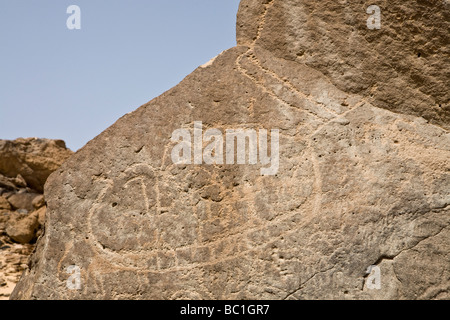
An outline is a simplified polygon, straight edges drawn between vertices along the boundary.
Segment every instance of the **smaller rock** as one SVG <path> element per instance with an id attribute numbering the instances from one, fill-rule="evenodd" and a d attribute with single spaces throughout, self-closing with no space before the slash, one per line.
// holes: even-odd
<path id="1" fill-rule="evenodd" d="M 8 200 L 14 209 L 25 209 L 31 212 L 32 211 L 34 210 L 33 201 L 37 196 L 41 196 L 39 194 L 31 193 L 18 193 L 9 197 Z"/>
<path id="2" fill-rule="evenodd" d="M 10 217 L 9 212 L 0 212 L 0 235 L 5 230 L 7 222 L 8 222 L 9 218 Z"/>
<path id="3" fill-rule="evenodd" d="M 19 209 L 15 212 L 21 215 L 25 215 L 25 216 L 29 214 L 27 213 L 29 213 L 27 209 Z"/>
<path id="4" fill-rule="evenodd" d="M 34 213 L 18 221 L 17 220 L 13 221 L 10 220 L 6 230 L 7 235 L 14 241 L 22 244 L 26 244 L 31 242 L 35 238 L 36 232 L 39 227 L 38 215 L 34 211 Z"/>
<path id="5" fill-rule="evenodd" d="M 45 206 L 41 208 L 34 213 L 35 214 L 37 215 L 39 224 L 40 226 L 44 226 L 45 222 L 46 208 Z"/>
<path id="6" fill-rule="evenodd" d="M 17 187 L 22 188 L 27 188 L 27 184 L 24 178 L 19 174 L 18 173 L 17 177 L 12 179 L 12 181 Z"/>
<path id="7" fill-rule="evenodd" d="M 344 126 L 350 124 L 350 121 L 348 119 L 344 118 L 338 118 L 334 121 L 337 123 Z"/>
<path id="8" fill-rule="evenodd" d="M 11 206 L 7 199 L 2 196 L 0 196 L 0 210 L 11 210 Z"/>
<path id="9" fill-rule="evenodd" d="M 10 180 L 10 179 L 0 174 L 0 187 L 4 188 L 8 190 L 15 190 L 17 189 L 15 185 Z"/>
<path id="10" fill-rule="evenodd" d="M 43 195 L 39 195 L 34 198 L 32 202 L 33 207 L 36 209 L 42 208 L 45 204 L 45 199 Z"/>

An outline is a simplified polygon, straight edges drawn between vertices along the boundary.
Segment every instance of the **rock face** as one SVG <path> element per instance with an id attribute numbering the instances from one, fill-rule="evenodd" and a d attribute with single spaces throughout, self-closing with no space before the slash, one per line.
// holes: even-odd
<path id="1" fill-rule="evenodd" d="M 29 187 L 39 192 L 43 192 L 43 187 L 49 175 L 59 167 L 73 152 L 66 148 L 64 141 L 60 140 L 55 140 L 31 138 L 25 139 L 21 138 L 13 141 L 5 140 L 0 140 L 0 174 L 9 177 L 15 177 L 20 174 L 24 179 Z M 2 183 L 0 179 L 0 188 Z"/>
<path id="2" fill-rule="evenodd" d="M 242 0 L 237 26 L 237 44 L 262 47 L 278 57 L 309 66 L 321 72 L 338 88 L 349 93 L 359 94 L 365 97 L 375 106 L 399 113 L 416 115 L 441 126 L 448 130 L 450 125 L 450 78 L 448 68 L 450 61 L 449 34 L 450 20 L 449 1 L 436 0 L 407 2 L 403 1 L 390 1 L 386 3 L 365 1 L 353 1 L 275 0 Z M 380 29 L 374 30 L 368 28 L 367 21 L 370 17 L 367 12 L 371 5 L 378 5 L 381 14 Z"/>
<path id="3" fill-rule="evenodd" d="M 19 139 L 12 141 L 0 140 L 0 279 L 0 300 L 8 299 L 23 271 L 27 266 L 27 261 L 35 246 L 35 242 L 42 233 L 43 227 L 45 221 L 46 205 L 44 196 L 38 191 L 42 189 L 48 175 L 56 169 L 72 152 L 65 148 L 65 144 L 62 140 L 32 139 Z M 22 175 L 28 178 L 26 180 Z"/>
<path id="4" fill-rule="evenodd" d="M 196 70 L 173 89 L 122 118 L 79 151 L 48 179 L 45 189 L 48 208 L 45 232 L 11 298 L 18 299 L 343 299 L 448 299 L 450 287 L 450 164 L 448 48 L 448 1 L 389 1 L 381 10 L 381 29 L 368 29 L 366 10 L 373 2 L 283 0 L 242 0 L 237 25 L 238 45 Z M 230 144 L 229 134 L 239 129 L 247 130 L 249 149 L 244 152 Z M 267 158 L 265 145 L 270 145 L 270 162 Z M 238 165 L 229 160 L 236 154 Z M 71 286 L 76 277 L 80 286 Z"/>

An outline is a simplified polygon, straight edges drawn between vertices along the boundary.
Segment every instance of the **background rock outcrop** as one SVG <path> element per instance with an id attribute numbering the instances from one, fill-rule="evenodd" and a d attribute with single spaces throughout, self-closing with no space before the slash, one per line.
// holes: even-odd
<path id="1" fill-rule="evenodd" d="M 242 0 L 237 22 L 238 46 L 226 51 L 185 78 L 179 85 L 119 120 L 74 155 L 50 177 L 45 187 L 48 208 L 45 232 L 11 298 L 20 299 L 448 299 L 450 287 L 449 221 L 450 197 L 450 146 L 448 98 L 448 18 L 448 1 L 391 1 L 382 5 L 382 27 L 378 30 L 368 30 L 366 9 L 372 2 L 286 0 Z M 175 164 L 172 158 L 173 133 L 182 128 L 192 133 L 200 121 L 205 129 L 216 129 L 223 133 L 230 129 L 279 130 L 279 168 L 275 175 L 260 175 L 262 164 Z M 79 270 L 80 287 L 69 286 L 73 267 Z M 374 269 L 379 270 L 379 287 L 374 289 L 369 281 Z"/>
<path id="2" fill-rule="evenodd" d="M 45 199 L 41 191 L 48 175 L 59 167 L 73 152 L 67 149 L 64 142 L 60 140 L 38 139 L 34 138 L 26 139 L 21 138 L 13 141 L 0 140 L 0 300 L 8 299 L 27 264 L 28 259 L 35 246 L 36 240 L 42 233 L 45 220 L 46 206 Z"/>

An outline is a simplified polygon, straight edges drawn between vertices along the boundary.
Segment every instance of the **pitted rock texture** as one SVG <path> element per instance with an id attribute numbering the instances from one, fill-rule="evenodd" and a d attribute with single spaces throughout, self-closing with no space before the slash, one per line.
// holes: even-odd
<path id="1" fill-rule="evenodd" d="M 380 64 L 385 47 L 398 40 L 395 56 L 406 56 L 416 40 L 413 36 L 403 37 L 389 14 L 382 17 L 386 30 L 361 30 L 366 23 L 365 8 L 373 3 L 350 5 L 348 1 L 251 1 L 243 0 L 238 15 L 238 46 L 228 50 L 195 71 L 174 88 L 122 118 L 79 151 L 48 179 L 45 189 L 48 208 L 45 230 L 22 278 L 12 295 L 13 299 L 393 299 L 448 299 L 450 284 L 449 226 L 450 218 L 450 141 L 448 109 L 436 110 L 436 101 L 448 99 L 444 66 L 447 61 L 439 52 L 422 58 L 430 63 L 429 73 L 425 70 L 423 88 L 407 81 L 408 75 L 399 73 L 398 79 L 404 86 L 402 91 L 391 85 L 392 74 L 383 69 L 359 70 L 363 61 L 348 46 L 347 39 L 362 55 L 366 47 L 376 53 Z M 261 176 L 260 165 L 177 165 L 171 160 L 172 133 L 181 127 L 193 131 L 194 123 L 201 121 L 205 129 L 280 129 L 279 169 L 277 175 Z M 436 14 L 418 15 L 412 22 L 439 36 L 448 5 L 440 3 Z M 381 270 L 381 289 L 367 287 L 368 268 L 375 265 Z M 78 291 L 67 287 L 69 265 L 80 269 L 81 285 Z M 422 10 L 423 2 L 391 1 L 393 10 Z M 305 49 L 299 58 L 293 58 L 291 47 Z M 340 40 L 332 45 L 326 39 L 334 35 Z M 368 47 L 366 34 L 374 44 Z M 386 36 L 394 32 L 398 38 Z"/>
<path id="2" fill-rule="evenodd" d="M 396 112 L 416 115 L 449 129 L 450 117 L 450 72 L 448 67 L 450 63 L 450 9 L 449 1 L 436 0 L 398 1 L 358 1 L 350 0 L 328 1 L 300 0 L 245 0 L 241 2 L 237 25 L 237 36 L 238 44 L 251 46 L 255 44 L 271 51 L 274 55 L 312 67 L 326 75 L 334 85 L 344 91 L 363 95 L 375 106 Z M 365 10 L 372 5 L 378 5 L 381 11 L 381 30 L 370 30 L 367 26 L 367 21 L 370 17 Z"/>

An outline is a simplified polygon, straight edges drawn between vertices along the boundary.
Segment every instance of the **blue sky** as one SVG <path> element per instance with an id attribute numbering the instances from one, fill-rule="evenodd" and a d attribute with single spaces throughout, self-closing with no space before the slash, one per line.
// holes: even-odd
<path id="1" fill-rule="evenodd" d="M 0 139 L 14 139 L 20 137 L 39 137 L 65 140 L 68 147 L 75 151 L 115 122 L 119 117 L 133 110 L 174 86 L 195 69 L 226 49 L 235 46 L 235 23 L 239 0 L 38 0 L 0 0 Z M 81 30 L 69 30 L 65 23 L 70 16 L 66 11 L 71 4 L 81 8 Z"/>

